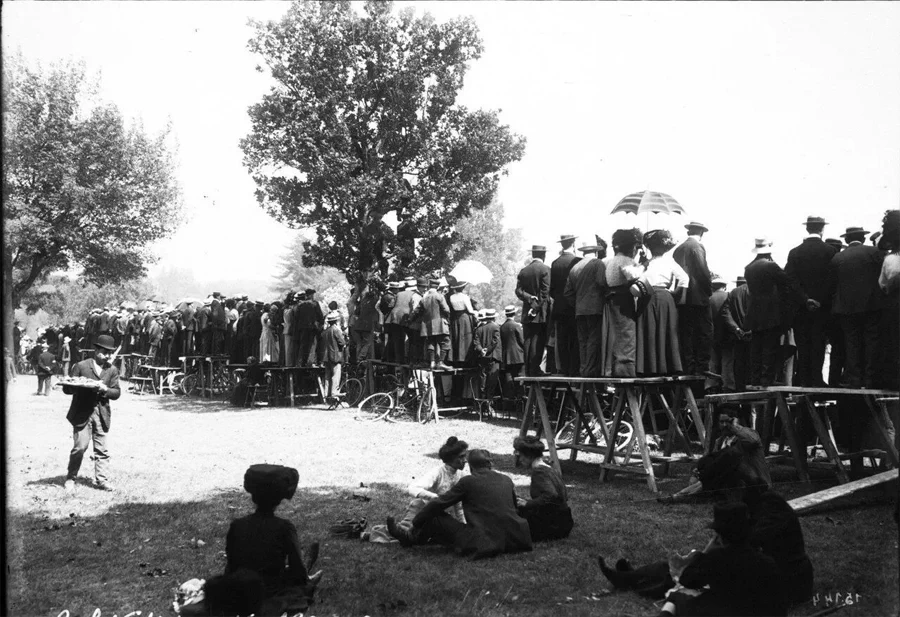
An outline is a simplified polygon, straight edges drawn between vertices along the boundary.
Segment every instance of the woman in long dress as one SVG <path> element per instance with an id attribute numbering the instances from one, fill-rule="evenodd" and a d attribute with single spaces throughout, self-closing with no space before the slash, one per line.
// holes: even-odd
<path id="1" fill-rule="evenodd" d="M 636 351 L 636 314 L 635 297 L 631 290 L 632 284 L 636 282 L 643 273 L 643 267 L 634 261 L 642 241 L 642 234 L 637 228 L 616 230 L 612 238 L 614 257 L 604 259 L 606 279 L 605 298 L 602 327 L 603 331 L 601 357 L 603 364 L 603 375 L 609 377 L 636 377 L 635 363 Z"/>
<path id="2" fill-rule="evenodd" d="M 532 540 L 537 541 L 560 539 L 568 536 L 574 524 L 571 512 L 567 502 L 567 491 L 561 475 L 542 458 L 546 446 L 535 436 L 527 436 L 523 438 L 516 438 L 513 443 L 516 459 L 516 466 L 525 468 L 531 473 L 530 498 L 527 500 L 517 497 L 518 514 L 528 521 Z"/>
<path id="3" fill-rule="evenodd" d="M 639 303 L 637 315 L 636 344 L 636 374 L 646 376 L 673 374 L 682 372 L 681 354 L 679 345 L 676 300 L 684 295 L 689 285 L 689 277 L 670 255 L 675 243 L 667 230 L 652 230 L 643 235 L 643 243 L 653 256 L 640 280 L 644 283 L 649 294 L 645 301 Z"/>
<path id="4" fill-rule="evenodd" d="M 452 365 L 465 365 L 471 363 L 472 357 L 474 324 L 476 313 L 470 298 L 464 291 L 467 284 L 464 280 L 450 285 L 451 292 L 448 298 L 450 313 L 451 355 L 449 359 Z"/>
<path id="5" fill-rule="evenodd" d="M 260 354 L 259 358 L 261 363 L 277 361 L 279 352 L 279 346 L 272 327 L 269 314 L 272 305 L 266 304 L 261 317 L 262 331 L 260 337 Z"/>

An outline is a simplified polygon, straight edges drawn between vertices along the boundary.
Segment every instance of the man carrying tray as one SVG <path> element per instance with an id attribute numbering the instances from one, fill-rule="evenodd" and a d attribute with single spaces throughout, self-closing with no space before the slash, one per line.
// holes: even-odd
<path id="1" fill-rule="evenodd" d="M 118 369 L 110 363 L 110 358 L 115 349 L 113 337 L 106 335 L 99 335 L 95 343 L 93 357 L 75 364 L 71 372 L 71 378 L 62 381 L 64 393 L 72 395 L 72 401 L 66 419 L 72 424 L 74 444 L 70 454 L 67 477 L 64 486 L 67 491 L 74 490 L 76 478 L 89 443 L 92 439 L 95 464 L 95 488 L 108 491 L 114 490 L 108 479 L 108 453 L 106 441 L 111 419 L 110 400 L 119 399 L 120 393 Z"/>

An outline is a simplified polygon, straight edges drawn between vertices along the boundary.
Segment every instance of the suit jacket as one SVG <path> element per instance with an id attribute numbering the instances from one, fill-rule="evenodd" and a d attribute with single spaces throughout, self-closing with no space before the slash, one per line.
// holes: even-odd
<path id="1" fill-rule="evenodd" d="M 725 326 L 721 310 L 728 296 L 727 292 L 723 290 L 716 290 L 710 297 L 710 307 L 713 323 L 714 343 L 718 345 L 723 339 L 725 332 Z"/>
<path id="2" fill-rule="evenodd" d="M 747 306 L 748 307 L 750 296 L 749 288 L 745 284 L 737 287 L 731 291 L 722 306 L 720 314 L 724 327 L 723 336 L 723 343 L 731 342 L 732 343 L 737 341 L 737 330 L 749 331 L 746 325 Z"/>
<path id="3" fill-rule="evenodd" d="M 479 325 L 475 330 L 473 343 L 476 351 L 476 357 L 480 360 L 489 360 L 498 362 L 502 361 L 502 347 L 500 329 L 499 325 L 492 321 L 486 321 Z"/>
<path id="4" fill-rule="evenodd" d="M 410 304 L 413 294 L 413 290 L 408 289 L 404 289 L 397 294 L 395 304 L 386 318 L 384 323 L 391 324 L 404 325 L 408 320 L 411 308 Z"/>
<path id="5" fill-rule="evenodd" d="M 883 295 L 878 284 L 884 254 L 874 247 L 859 243 L 851 245 L 833 257 L 830 263 L 829 286 L 832 292 L 832 311 L 836 314 L 853 314 L 878 310 L 883 307 Z"/>
<path id="6" fill-rule="evenodd" d="M 98 330 L 100 332 L 106 332 L 110 330 L 110 314 L 108 311 L 104 311 L 99 315 Z"/>
<path id="7" fill-rule="evenodd" d="M 790 327 L 794 315 L 800 308 L 804 308 L 808 296 L 789 278 L 781 267 L 773 261 L 763 258 L 758 258 L 745 267 L 745 276 L 750 295 L 746 320 L 747 330 L 758 331 L 779 327 L 784 328 Z"/>
<path id="8" fill-rule="evenodd" d="M 345 340 L 342 332 L 337 324 L 326 327 L 323 333 L 324 354 L 323 358 L 324 362 L 333 363 L 339 363 L 343 361 L 343 351 L 345 344 Z"/>
<path id="9" fill-rule="evenodd" d="M 574 264 L 568 275 L 564 294 L 568 303 L 574 306 L 576 316 L 601 315 L 603 311 L 603 296 L 601 289 L 605 284 L 605 268 L 602 260 L 594 258 L 592 259 L 582 259 Z"/>
<path id="10" fill-rule="evenodd" d="M 197 331 L 202 332 L 208 331 L 210 329 L 211 313 L 211 308 L 205 305 L 196 311 L 195 315 L 197 323 Z"/>
<path id="11" fill-rule="evenodd" d="M 420 303 L 422 302 L 423 296 L 417 289 L 413 289 L 407 305 L 408 317 L 406 324 L 405 324 L 407 328 L 419 335 L 422 322 L 422 311 L 418 310 Z"/>
<path id="12" fill-rule="evenodd" d="M 790 250 L 784 271 L 805 292 L 807 296 L 816 300 L 823 305 L 819 310 L 827 310 L 830 306 L 831 300 L 828 287 L 829 264 L 834 255 L 838 252 L 836 248 L 825 243 L 819 236 L 806 238 L 800 245 Z"/>
<path id="13" fill-rule="evenodd" d="M 516 509 L 516 497 L 513 481 L 492 469 L 476 471 L 462 478 L 445 493 L 427 503 L 413 521 L 414 528 L 420 528 L 430 519 L 440 514 L 447 508 L 461 501 L 467 524 L 455 537 L 455 547 L 461 554 L 472 554 L 475 559 L 494 556 L 506 552 L 528 551 L 532 549 L 529 523 L 519 516 Z"/>
<path id="14" fill-rule="evenodd" d="M 159 345 L 162 335 L 162 328 L 157 320 L 153 320 L 150 324 L 148 332 L 148 339 L 151 345 Z"/>
<path id="15" fill-rule="evenodd" d="M 572 253 L 564 252 L 552 262 L 550 269 L 550 296 L 553 300 L 553 305 L 552 314 L 559 316 L 566 316 L 575 317 L 575 305 L 569 301 L 565 294 L 565 290 L 568 276 L 573 267 L 582 260 L 581 258 Z"/>
<path id="16" fill-rule="evenodd" d="M 294 336 L 300 335 L 298 330 L 305 329 L 320 329 L 324 322 L 324 315 L 318 302 L 308 300 L 304 300 L 295 306 L 292 316 L 294 321 L 292 331 Z"/>
<path id="17" fill-rule="evenodd" d="M 108 364 L 102 369 L 99 379 L 108 387 L 107 392 L 102 395 L 96 390 L 81 387 L 63 386 L 64 393 L 72 395 L 72 400 L 66 418 L 73 426 L 75 430 L 81 430 L 87 425 L 94 411 L 98 411 L 104 431 L 109 431 L 111 420 L 111 412 L 110 401 L 118 399 L 121 393 L 119 383 L 119 372 L 115 366 Z M 87 359 L 75 364 L 70 371 L 71 377 L 84 377 L 90 379 L 98 379 L 93 370 L 94 359 Z"/>
<path id="18" fill-rule="evenodd" d="M 449 325 L 448 321 L 450 312 L 446 299 L 437 289 L 432 288 L 425 293 L 414 313 L 421 318 L 420 332 L 421 336 L 430 336 L 449 335 Z"/>
<path id="19" fill-rule="evenodd" d="M 516 296 L 523 302 L 523 309 L 522 324 L 532 323 L 539 324 L 548 322 L 551 310 L 550 287 L 551 269 L 538 259 L 534 260 L 519 271 L 517 278 L 517 286 L 515 292 Z M 535 308 L 534 315 L 530 315 L 532 307 L 529 299 L 533 296 L 538 297 L 538 304 Z"/>
<path id="20" fill-rule="evenodd" d="M 381 315 L 377 307 L 379 300 L 374 293 L 367 292 L 357 305 L 357 318 L 352 329 L 356 331 L 373 332 L 381 331 Z"/>
<path id="21" fill-rule="evenodd" d="M 691 280 L 685 298 L 685 305 L 692 306 L 708 306 L 711 293 L 711 275 L 707 265 L 705 248 L 697 238 L 690 236 L 673 251 L 673 258 L 685 271 Z"/>
<path id="22" fill-rule="evenodd" d="M 500 332 L 502 352 L 501 357 L 501 366 L 505 368 L 508 365 L 519 365 L 524 364 L 524 339 L 522 326 L 512 318 L 507 318 L 500 327 Z"/>
<path id="23" fill-rule="evenodd" d="M 224 305 L 217 299 L 213 299 L 210 306 L 210 319 L 212 328 L 216 330 L 225 330 L 227 325 L 227 319 Z"/>
<path id="24" fill-rule="evenodd" d="M 195 315 L 196 311 L 192 305 L 187 305 L 185 309 L 182 312 L 182 326 L 184 330 L 190 331 L 194 331 L 196 328 L 196 324 Z"/>
<path id="25" fill-rule="evenodd" d="M 385 319 L 384 323 L 387 323 L 386 318 L 391 313 L 397 302 L 397 297 L 395 293 L 391 291 L 385 291 L 378 303 L 378 309 L 384 317 Z"/>

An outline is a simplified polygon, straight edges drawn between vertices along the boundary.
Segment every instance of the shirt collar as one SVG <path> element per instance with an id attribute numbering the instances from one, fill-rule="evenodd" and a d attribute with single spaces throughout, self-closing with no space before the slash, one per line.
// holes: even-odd
<path id="1" fill-rule="evenodd" d="M 853 241 L 849 243 L 848 242 L 848 246 L 853 246 L 862 244 L 862 242 L 858 241 Z"/>
<path id="2" fill-rule="evenodd" d="M 821 239 L 821 234 L 813 233 L 811 233 L 806 236 L 806 239 Z"/>

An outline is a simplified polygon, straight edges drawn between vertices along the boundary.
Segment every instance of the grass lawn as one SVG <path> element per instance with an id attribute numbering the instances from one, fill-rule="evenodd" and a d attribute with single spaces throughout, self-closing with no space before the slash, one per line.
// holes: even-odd
<path id="1" fill-rule="evenodd" d="M 322 540 L 319 566 L 326 570 L 311 615 L 655 615 L 660 607 L 631 593 L 611 593 L 595 562 L 598 553 L 614 559 L 623 556 L 638 564 L 704 546 L 710 536 L 711 504 L 660 506 L 642 481 L 621 474 L 602 485 L 590 456 L 563 464 L 576 526 L 568 540 L 538 545 L 533 552 L 470 563 L 439 547 L 411 549 L 329 537 L 327 527 L 341 518 L 367 516 L 371 523 L 382 523 L 387 515 L 402 513 L 407 501 L 405 487 L 416 474 L 437 464 L 436 449 L 451 434 L 495 453 L 495 467 L 510 475 L 524 496 L 530 479 L 514 470 L 511 443 L 519 428 L 514 421 L 479 422 L 473 417 L 425 425 L 357 422 L 352 410 L 262 408 L 243 410 L 171 396 L 137 396 L 126 393 L 114 403 L 109 445 L 115 493 L 91 489 L 92 461 L 85 459 L 81 481 L 71 495 L 62 490 L 72 429 L 65 419 L 69 397 L 54 389 L 50 397 L 32 396 L 36 378 L 25 376 L 9 386 L 5 410 L 7 481 L 7 606 L 9 615 L 119 615 L 172 615 L 172 589 L 185 580 L 219 573 L 224 567 L 225 534 L 232 519 L 252 511 L 252 502 L 242 489 L 243 472 L 252 463 L 268 462 L 295 466 L 300 472 L 300 488 L 292 501 L 283 503 L 277 513 L 296 522 L 303 542 Z M 898 537 L 893 515 L 893 496 L 877 488 L 829 510 L 801 519 L 816 577 L 819 604 L 796 607 L 792 614 L 808 616 L 825 607 L 826 596 L 853 594 L 854 605 L 840 610 L 840 616 L 898 615 Z M 819 474 L 811 488 L 795 482 L 790 468 L 775 468 L 773 476 L 788 499 L 833 485 L 835 480 Z M 666 494 L 684 487 L 690 468 L 679 464 L 659 485 Z"/>

